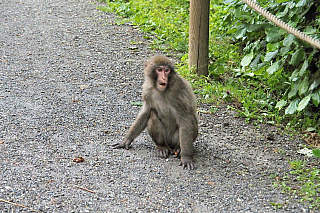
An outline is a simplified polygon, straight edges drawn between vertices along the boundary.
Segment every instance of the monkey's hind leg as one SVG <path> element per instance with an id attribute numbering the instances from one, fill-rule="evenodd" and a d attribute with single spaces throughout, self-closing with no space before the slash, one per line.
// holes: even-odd
<path id="1" fill-rule="evenodd" d="M 168 158 L 169 154 L 170 152 L 171 154 L 171 148 L 167 146 L 166 142 L 165 141 L 165 129 L 161 121 L 158 116 L 156 111 L 152 110 L 150 116 L 150 118 L 148 122 L 148 127 L 147 127 L 149 134 L 151 137 L 156 146 L 156 155 L 159 157 L 164 158 Z"/>

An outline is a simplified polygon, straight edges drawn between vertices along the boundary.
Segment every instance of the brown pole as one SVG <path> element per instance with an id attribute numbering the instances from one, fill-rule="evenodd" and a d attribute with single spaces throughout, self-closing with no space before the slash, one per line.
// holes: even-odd
<path id="1" fill-rule="evenodd" d="M 199 76 L 208 76 L 208 62 L 209 40 L 209 20 L 210 4 L 210 0 L 190 0 L 189 35 L 189 68 L 196 70 Z"/>

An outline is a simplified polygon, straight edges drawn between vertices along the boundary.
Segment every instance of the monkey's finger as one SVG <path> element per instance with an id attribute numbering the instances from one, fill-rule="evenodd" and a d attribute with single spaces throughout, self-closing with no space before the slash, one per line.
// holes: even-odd
<path id="1" fill-rule="evenodd" d="M 164 158 L 168 158 L 169 156 L 169 150 L 165 150 L 164 153 Z"/>
<path id="2" fill-rule="evenodd" d="M 125 149 L 127 149 L 127 151 L 130 147 L 130 144 L 126 143 L 125 145 Z"/>
<path id="3" fill-rule="evenodd" d="M 124 145 L 121 143 L 117 143 L 110 145 L 115 149 L 124 148 Z"/>
<path id="4" fill-rule="evenodd" d="M 183 164 L 183 169 L 187 169 L 190 170 L 189 165 L 190 164 Z"/>
<path id="5" fill-rule="evenodd" d="M 159 157 L 164 158 L 164 152 L 163 151 L 159 151 Z"/>
<path id="6" fill-rule="evenodd" d="M 180 166 L 184 167 L 183 168 L 183 169 L 194 170 L 195 168 L 194 164 L 192 163 L 187 163 L 185 164 L 181 162 L 179 165 Z"/>
<path id="7" fill-rule="evenodd" d="M 179 166 L 183 166 L 182 167 L 184 170 L 186 168 L 186 164 L 185 164 L 181 162 L 180 162 Z"/>
<path id="8" fill-rule="evenodd" d="M 193 163 L 189 164 L 188 165 L 188 170 L 194 170 L 195 168 L 193 164 Z"/>
<path id="9" fill-rule="evenodd" d="M 166 156 L 165 151 L 160 151 L 160 157 L 162 158 L 166 158 Z"/>
<path id="10" fill-rule="evenodd" d="M 118 145 L 120 144 L 113 144 L 112 147 L 113 149 L 117 149 L 122 148 Z"/>

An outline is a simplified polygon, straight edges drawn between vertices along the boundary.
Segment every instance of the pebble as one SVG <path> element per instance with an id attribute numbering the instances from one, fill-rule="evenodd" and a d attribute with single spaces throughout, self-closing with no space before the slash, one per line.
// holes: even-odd
<path id="1" fill-rule="evenodd" d="M 131 103 L 140 102 L 144 62 L 149 56 L 158 53 L 150 50 L 143 34 L 135 27 L 130 24 L 116 25 L 118 18 L 114 14 L 97 11 L 96 6 L 106 6 L 102 3 L 88 0 L 22 0 L 7 0 L 0 3 L 0 51 L 0 199 L 5 200 L 44 212 L 301 212 L 309 207 L 299 203 L 300 197 L 289 199 L 287 195 L 281 193 L 281 189 L 273 188 L 271 174 L 288 172 L 288 158 L 283 154 L 274 152 L 275 147 L 296 157 L 295 150 L 302 141 L 297 138 L 275 135 L 275 140 L 266 147 L 267 142 L 265 135 L 275 127 L 264 125 L 258 128 L 241 118 L 235 118 L 236 112 L 229 110 L 227 106 L 220 106 L 211 114 L 201 113 L 200 133 L 195 145 L 195 163 L 197 167 L 194 171 L 183 170 L 179 165 L 179 159 L 170 157 L 166 160 L 155 157 L 153 144 L 145 132 L 135 140 L 130 150 L 113 150 L 110 145 L 122 139 L 138 112 L 140 106 L 132 106 Z M 27 208 L 0 201 L 0 212 L 27 212 Z M 279 200 L 286 200 L 283 209 L 274 210 L 270 203 Z M 210 112 L 211 105 L 202 104 L 203 112 Z M 72 160 L 83 155 L 84 161 L 76 163 Z"/>

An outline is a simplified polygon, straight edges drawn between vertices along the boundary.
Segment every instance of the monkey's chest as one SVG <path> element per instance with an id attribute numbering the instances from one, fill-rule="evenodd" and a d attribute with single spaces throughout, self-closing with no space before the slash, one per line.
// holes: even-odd
<path id="1" fill-rule="evenodd" d="M 163 102 L 158 102 L 154 104 L 152 108 L 155 110 L 158 117 L 164 126 L 166 128 L 171 129 L 175 129 L 177 126 L 176 114 L 174 109 L 169 103 Z"/>
<path id="2" fill-rule="evenodd" d="M 172 105 L 166 98 L 165 96 L 159 93 L 153 93 L 150 105 L 151 105 L 151 108 L 155 110 L 157 114 L 157 115 L 164 125 L 168 127 L 168 128 L 172 128 L 176 126 L 177 124 L 177 119 L 176 121 L 177 115 L 176 117 L 177 114 L 174 107 Z"/>

